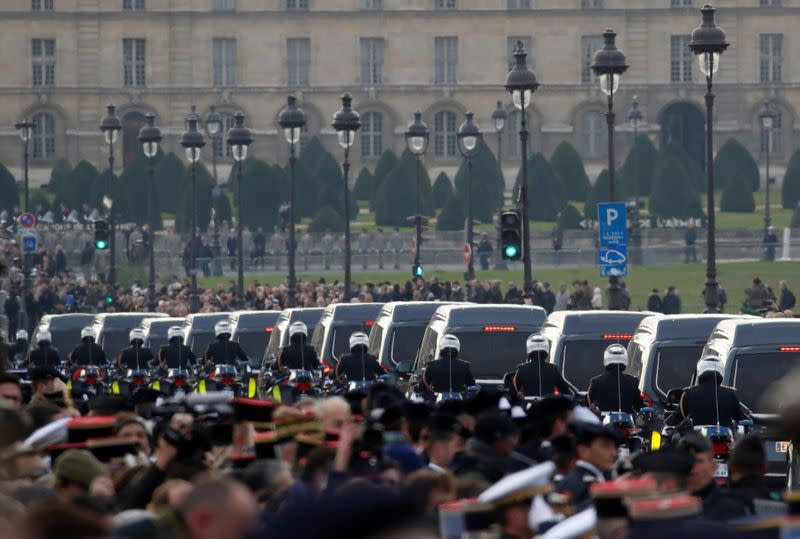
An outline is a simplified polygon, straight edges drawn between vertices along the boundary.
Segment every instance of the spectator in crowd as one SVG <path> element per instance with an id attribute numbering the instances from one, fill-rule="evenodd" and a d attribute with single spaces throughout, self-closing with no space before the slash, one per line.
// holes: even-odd
<path id="1" fill-rule="evenodd" d="M 661 312 L 668 315 L 681 313 L 681 301 L 675 286 L 669 286 L 662 300 L 662 308 Z"/>

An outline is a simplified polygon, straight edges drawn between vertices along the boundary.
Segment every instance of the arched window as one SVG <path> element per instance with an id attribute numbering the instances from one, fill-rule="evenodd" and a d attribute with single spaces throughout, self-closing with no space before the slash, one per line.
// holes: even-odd
<path id="1" fill-rule="evenodd" d="M 584 157 L 600 157 L 605 155 L 605 123 L 603 113 L 596 111 L 590 111 L 583 114 L 581 121 L 580 149 Z"/>
<path id="2" fill-rule="evenodd" d="M 383 114 L 379 112 L 367 112 L 361 116 L 362 125 L 360 131 L 360 140 L 361 156 L 365 158 L 374 157 L 379 157 L 383 151 Z"/>
<path id="3" fill-rule="evenodd" d="M 235 119 L 232 114 L 224 113 L 219 113 L 222 123 L 222 130 L 217 136 L 213 138 L 213 150 L 217 158 L 218 157 L 231 157 L 231 148 L 227 143 L 227 133 L 235 124 Z"/>
<path id="4" fill-rule="evenodd" d="M 440 111 L 435 114 L 434 119 L 433 139 L 434 145 L 434 153 L 435 157 L 446 158 L 457 156 L 457 136 L 456 113 L 451 111 Z"/>
<path id="5" fill-rule="evenodd" d="M 55 119 L 50 113 L 40 113 L 33 116 L 32 121 L 33 126 L 32 133 L 32 150 L 31 155 L 33 160 L 42 160 L 53 159 L 56 155 L 55 132 Z"/>

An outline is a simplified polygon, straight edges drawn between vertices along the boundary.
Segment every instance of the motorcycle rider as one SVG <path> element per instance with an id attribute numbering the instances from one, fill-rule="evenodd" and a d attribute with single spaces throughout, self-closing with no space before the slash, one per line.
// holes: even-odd
<path id="1" fill-rule="evenodd" d="M 359 331 L 352 333 L 349 339 L 350 353 L 343 355 L 340 359 L 336 367 L 335 374 L 336 380 L 341 384 L 345 384 L 349 381 L 373 381 L 385 372 L 380 366 L 376 357 L 368 353 L 368 337 L 364 332 Z"/>
<path id="2" fill-rule="evenodd" d="M 183 344 L 183 331 L 181 327 L 177 326 L 173 326 L 168 329 L 168 344 L 161 347 L 158 353 L 158 361 L 162 368 L 166 371 L 170 369 L 187 369 L 196 363 L 196 357 L 190 348 Z"/>
<path id="3" fill-rule="evenodd" d="M 28 341 L 29 338 L 27 330 L 21 329 L 16 332 L 16 340 L 9 348 L 9 358 L 13 364 L 20 364 L 24 361 L 28 351 L 29 342 Z"/>
<path id="4" fill-rule="evenodd" d="M 315 349 L 306 343 L 308 330 L 306 324 L 300 321 L 291 324 L 288 331 L 290 344 L 281 350 L 275 366 L 277 370 L 284 374 L 291 370 L 301 369 L 305 370 L 316 371 L 321 370 L 322 367 L 317 355 Z"/>
<path id="5" fill-rule="evenodd" d="M 476 382 L 472 374 L 470 364 L 466 361 L 457 358 L 460 351 L 460 340 L 452 334 L 446 334 L 441 337 L 439 345 L 439 359 L 430 362 L 425 368 L 423 375 L 423 381 L 429 390 L 435 393 L 450 392 L 464 392 L 468 386 L 474 386 Z"/>
<path id="6" fill-rule="evenodd" d="M 229 322 L 224 320 L 216 323 L 215 328 L 215 332 L 216 340 L 208 345 L 203 357 L 204 362 L 209 365 L 221 365 L 225 364 L 232 365 L 238 368 L 238 364 L 239 360 L 247 361 L 248 357 L 238 342 L 231 341 L 232 328 Z"/>
<path id="7" fill-rule="evenodd" d="M 616 411 L 635 413 L 645 406 L 644 401 L 638 388 L 639 382 L 638 378 L 624 373 L 628 363 L 627 351 L 621 344 L 612 344 L 605 349 L 603 361 L 605 372 L 590 381 L 588 392 L 589 403 L 603 412 Z"/>
<path id="8" fill-rule="evenodd" d="M 528 337 L 526 342 L 527 356 L 528 362 L 519 365 L 513 379 L 513 386 L 516 391 L 526 397 L 543 397 L 558 392 L 563 395 L 571 395 L 572 391 L 556 366 L 548 362 L 549 346 L 547 339 L 537 332 Z"/>
<path id="9" fill-rule="evenodd" d="M 705 355 L 698 361 L 696 369 L 697 375 L 696 384 L 685 391 L 680 400 L 680 414 L 683 419 L 690 418 L 694 425 L 718 425 L 728 427 L 734 426 L 738 422 L 749 418 L 733 388 L 721 385 L 724 372 L 724 366 L 715 355 Z"/>
<path id="10" fill-rule="evenodd" d="M 154 361 L 154 357 L 152 351 L 148 348 L 144 346 L 145 334 L 143 330 L 139 328 L 134 328 L 129 333 L 129 341 L 131 346 L 121 351 L 117 363 L 118 367 L 122 370 L 146 370 Z"/>
<path id="11" fill-rule="evenodd" d="M 96 342 L 96 332 L 90 325 L 81 329 L 81 343 L 74 347 L 69 356 L 69 363 L 71 367 L 98 366 L 105 365 L 107 362 L 106 355 L 102 348 Z"/>
<path id="12" fill-rule="evenodd" d="M 29 367 L 33 367 L 54 369 L 60 366 L 61 362 L 59 354 L 57 349 L 51 345 L 52 336 L 48 330 L 38 332 L 37 339 L 37 348 L 30 351 L 24 365 Z"/>

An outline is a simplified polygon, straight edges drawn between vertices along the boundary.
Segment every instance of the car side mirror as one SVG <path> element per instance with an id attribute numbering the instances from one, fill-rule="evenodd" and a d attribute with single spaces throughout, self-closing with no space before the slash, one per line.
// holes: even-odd
<path id="1" fill-rule="evenodd" d="M 408 375 L 412 374 L 413 366 L 413 362 L 409 360 L 405 360 L 398 363 L 396 369 L 399 374 Z"/>

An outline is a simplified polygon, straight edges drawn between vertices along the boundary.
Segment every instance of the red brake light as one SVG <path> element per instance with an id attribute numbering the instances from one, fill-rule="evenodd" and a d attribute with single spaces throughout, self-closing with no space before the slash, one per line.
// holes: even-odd
<path id="1" fill-rule="evenodd" d="M 557 388 L 555 388 L 554 391 L 554 395 L 559 395 L 561 394 L 559 389 Z"/>
<path id="2" fill-rule="evenodd" d="M 371 320 L 369 320 L 364 322 L 364 325 L 369 326 L 371 326 L 375 324 L 375 322 Z"/>
<path id="3" fill-rule="evenodd" d="M 176 378 L 174 381 L 174 385 L 177 387 L 184 387 L 186 384 L 186 379 L 181 377 L 180 378 Z"/>
<path id="4" fill-rule="evenodd" d="M 516 326 L 506 325 L 489 325 L 482 328 L 484 332 L 507 332 L 514 331 L 518 328 Z"/>
<path id="5" fill-rule="evenodd" d="M 272 333 L 274 329 L 273 327 L 266 327 L 265 330 L 265 332 Z"/>
<path id="6" fill-rule="evenodd" d="M 778 351 L 787 352 L 800 352 L 800 346 L 781 346 Z"/>
<path id="7" fill-rule="evenodd" d="M 712 441 L 713 450 L 715 457 L 721 458 L 722 457 L 727 457 L 730 451 L 730 444 L 724 440 Z"/>
<path id="8" fill-rule="evenodd" d="M 329 364 L 324 360 L 322 360 L 323 368 L 323 374 L 329 374 L 331 371 L 332 370 Z"/>
<path id="9" fill-rule="evenodd" d="M 643 392 L 640 392 L 641 396 L 645 402 L 647 406 L 647 407 L 652 408 L 653 406 L 653 400 L 647 395 Z"/>
<path id="10" fill-rule="evenodd" d="M 233 377 L 227 376 L 225 376 L 220 378 L 220 382 L 224 385 L 232 385 L 234 381 Z"/>
<path id="11" fill-rule="evenodd" d="M 311 389 L 311 384 L 308 382 L 301 382 L 296 385 L 296 389 L 300 391 L 307 391 Z"/>
<path id="12" fill-rule="evenodd" d="M 633 338 L 633 334 L 611 333 L 606 333 L 602 335 L 602 339 L 609 340 L 629 340 Z"/>
<path id="13" fill-rule="evenodd" d="M 97 382 L 98 381 L 96 377 L 92 376 L 86 378 L 86 383 L 90 385 L 95 385 Z"/>

